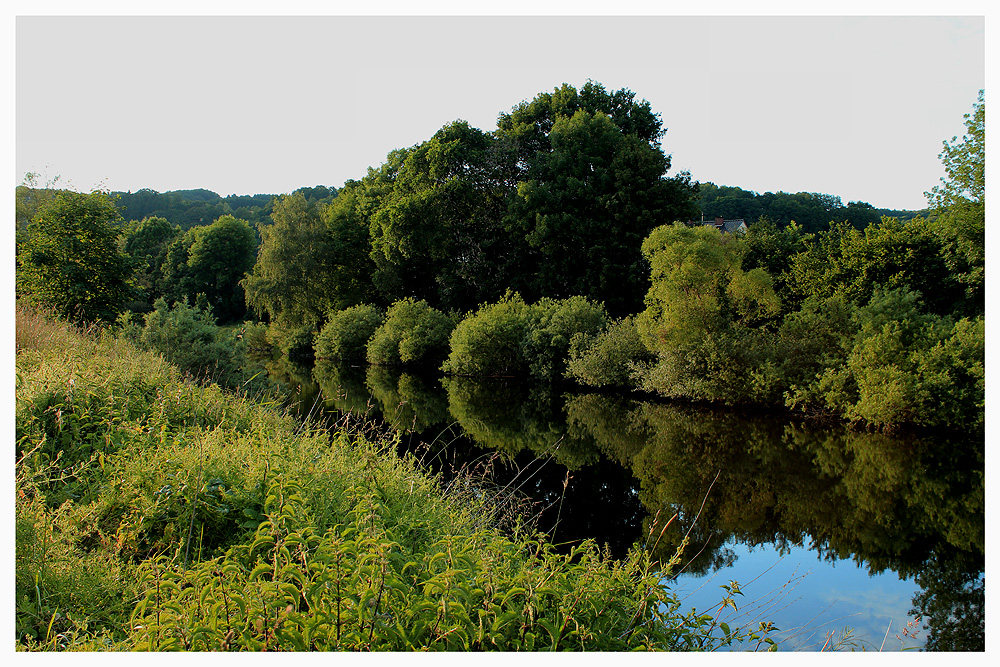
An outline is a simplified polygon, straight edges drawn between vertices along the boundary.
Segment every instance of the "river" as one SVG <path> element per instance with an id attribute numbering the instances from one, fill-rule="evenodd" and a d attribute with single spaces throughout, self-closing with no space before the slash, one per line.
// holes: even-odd
<path id="1" fill-rule="evenodd" d="M 529 517 L 559 545 L 591 538 L 619 556 L 639 542 L 666 564 L 684 547 L 663 582 L 688 606 L 713 614 L 733 580 L 740 590 L 722 616 L 732 626 L 774 621 L 781 650 L 982 650 L 984 603 L 984 445 L 982 437 L 864 432 L 796 416 L 704 407 L 502 379 L 483 380 L 419 375 L 381 368 L 320 365 L 310 369 L 283 362 L 271 374 L 295 389 L 292 402 L 302 414 L 334 423 L 344 419 L 398 436 L 399 454 L 412 454 L 441 475 L 445 484 L 488 479 L 493 491 L 511 500 L 511 516 Z"/>

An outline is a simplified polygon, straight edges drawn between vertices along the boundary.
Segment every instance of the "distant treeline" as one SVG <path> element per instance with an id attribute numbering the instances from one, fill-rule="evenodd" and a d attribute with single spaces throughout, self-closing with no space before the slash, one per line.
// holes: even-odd
<path id="1" fill-rule="evenodd" d="M 204 189 L 167 191 L 162 193 L 146 188 L 133 192 L 114 192 L 119 209 L 125 221 L 140 221 L 145 218 L 156 217 L 165 219 L 182 230 L 186 230 L 194 226 L 210 224 L 224 215 L 230 215 L 253 224 L 269 224 L 274 194 L 230 195 L 224 198 L 212 191 Z M 322 202 L 332 200 L 336 195 L 336 189 L 320 185 L 313 187 L 305 187 L 298 189 L 308 201 Z"/>
<path id="2" fill-rule="evenodd" d="M 747 224 L 766 218 L 782 228 L 795 221 L 805 232 L 818 232 L 828 228 L 830 222 L 843 222 L 860 229 L 880 221 L 883 216 L 897 218 L 903 221 L 912 219 L 918 215 L 928 215 L 928 209 L 916 210 L 878 209 L 865 202 L 849 202 L 845 207 L 840 197 L 828 194 L 801 192 L 792 194 L 780 191 L 776 193 L 768 192 L 761 194 L 737 187 L 719 186 L 707 181 L 699 186 L 699 207 L 706 220 L 721 217 L 725 219 L 743 219 Z"/>
<path id="3" fill-rule="evenodd" d="M 709 221 L 717 216 L 727 219 L 742 219 L 748 224 L 765 217 L 781 228 L 794 221 L 806 231 L 814 232 L 826 229 L 831 221 L 845 222 L 859 229 L 877 222 L 884 216 L 907 220 L 927 214 L 929 210 L 878 209 L 865 202 L 849 202 L 845 207 L 840 197 L 828 194 L 803 192 L 789 193 L 785 191 L 758 193 L 733 186 L 719 186 L 711 182 L 698 184 L 697 202 L 700 215 Z M 142 189 L 135 192 L 114 192 L 125 221 L 138 221 L 148 217 L 161 217 L 184 230 L 194 226 L 210 224 L 223 215 L 230 215 L 254 224 L 270 224 L 274 198 L 281 196 L 276 194 L 230 195 L 224 198 L 212 191 L 203 189 L 169 191 L 161 193 L 150 189 Z M 322 204 L 330 203 L 337 194 L 337 188 L 319 185 L 297 189 L 294 193 L 302 193 L 307 201 Z"/>

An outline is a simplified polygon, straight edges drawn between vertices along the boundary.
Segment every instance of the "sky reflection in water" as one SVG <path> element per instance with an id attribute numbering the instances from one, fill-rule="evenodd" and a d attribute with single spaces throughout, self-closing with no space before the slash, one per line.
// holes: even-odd
<path id="1" fill-rule="evenodd" d="M 744 595 L 735 597 L 737 612 L 728 607 L 720 619 L 732 625 L 754 626 L 761 620 L 773 621 L 781 631 L 772 637 L 779 643 L 779 651 L 820 651 L 832 632 L 831 644 L 844 639 L 844 628 L 851 628 L 852 634 L 837 650 L 846 651 L 885 651 L 918 650 L 924 644 L 924 635 L 919 626 L 908 628 L 911 636 L 916 629 L 916 638 L 902 634 L 914 619 L 908 615 L 914 594 L 920 589 L 912 579 L 900 579 L 892 570 L 873 576 L 850 560 L 824 561 L 815 553 L 803 547 L 794 547 L 782 554 L 774 545 L 751 547 L 730 542 L 725 545 L 734 552 L 736 559 L 732 566 L 706 575 L 698 576 L 682 573 L 670 586 L 682 602 L 682 609 L 695 608 L 700 612 L 715 612 L 725 592 L 721 587 L 735 579 Z"/>

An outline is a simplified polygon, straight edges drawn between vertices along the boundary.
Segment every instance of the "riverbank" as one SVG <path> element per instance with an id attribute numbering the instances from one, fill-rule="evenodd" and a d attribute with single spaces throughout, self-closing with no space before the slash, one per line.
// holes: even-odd
<path id="1" fill-rule="evenodd" d="M 684 616 L 676 599 L 659 584 L 665 566 L 638 549 L 615 560 L 587 541 L 567 555 L 555 552 L 542 536 L 532 533 L 497 495 L 472 476 L 445 486 L 410 459 L 396 457 L 390 441 L 375 442 L 346 427 L 328 431 L 302 424 L 264 397 L 240 396 L 186 380 L 174 366 L 105 331 L 84 332 L 18 309 L 16 369 L 16 646 L 18 650 L 545 650 L 709 649 L 721 641 L 710 616 Z"/>

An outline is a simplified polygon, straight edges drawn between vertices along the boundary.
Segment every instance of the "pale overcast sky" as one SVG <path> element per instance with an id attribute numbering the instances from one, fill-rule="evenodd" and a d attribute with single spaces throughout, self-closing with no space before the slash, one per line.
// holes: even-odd
<path id="1" fill-rule="evenodd" d="M 590 78 L 613 90 L 626 87 L 650 102 L 667 129 L 662 148 L 673 157 L 671 174 L 687 169 L 695 180 L 757 191 L 822 192 L 884 208 L 919 209 L 943 173 L 938 155 L 943 141 L 964 132 L 963 114 L 970 112 L 985 81 L 985 17 L 901 16 L 381 16 L 216 16 L 20 16 L 16 18 L 16 180 L 32 170 L 81 190 L 210 189 L 222 194 L 286 193 L 303 186 L 339 186 L 382 163 L 390 150 L 423 142 L 444 124 L 460 118 L 484 130 L 495 130 L 497 114 L 565 82 L 580 88 Z"/>

